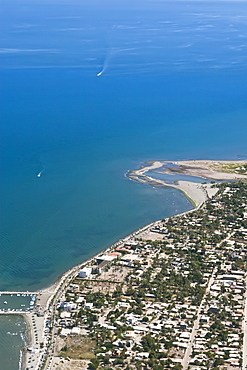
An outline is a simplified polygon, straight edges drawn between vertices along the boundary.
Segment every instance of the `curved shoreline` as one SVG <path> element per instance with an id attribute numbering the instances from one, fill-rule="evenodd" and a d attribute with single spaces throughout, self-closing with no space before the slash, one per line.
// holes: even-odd
<path id="1" fill-rule="evenodd" d="M 199 206 L 205 202 L 209 198 L 215 194 L 210 183 L 203 183 L 181 180 L 177 181 L 172 184 L 166 182 L 166 181 L 154 178 L 145 174 L 151 170 L 158 173 L 162 173 L 168 175 L 172 175 L 176 174 L 199 177 L 203 180 L 204 179 L 215 181 L 226 181 L 247 180 L 247 169 L 244 174 L 236 173 L 233 169 L 230 170 L 231 165 L 236 166 L 247 166 L 247 161 L 235 161 L 201 160 L 192 160 L 190 161 L 146 161 L 147 165 L 135 170 L 129 171 L 127 175 L 130 179 L 143 183 L 149 184 L 153 186 L 171 187 L 182 191 L 195 207 Z M 225 167 L 229 167 L 228 173 L 223 171 Z M 239 171 L 238 167 L 235 169 Z"/>
<path id="2" fill-rule="evenodd" d="M 47 318 L 47 313 L 50 314 L 50 305 L 52 305 L 52 301 L 56 298 L 57 294 L 62 292 L 70 281 L 75 277 L 80 269 L 88 265 L 94 258 L 103 253 L 109 253 L 113 250 L 119 245 L 126 242 L 133 237 L 137 237 L 141 234 L 146 232 L 158 224 L 161 220 L 156 220 L 136 230 L 132 233 L 125 236 L 124 238 L 120 239 L 115 243 L 101 251 L 97 253 L 85 261 L 73 267 L 62 275 L 61 277 L 57 279 L 55 283 L 37 292 L 45 301 L 45 314 L 43 318 L 39 318 L 35 316 L 35 324 L 33 324 L 32 320 L 34 317 L 33 312 L 23 312 L 1 313 L 6 315 L 11 314 L 17 314 L 24 317 L 26 321 L 28 330 L 28 344 L 23 348 L 22 353 L 22 362 L 21 369 L 23 370 L 27 368 L 28 364 L 28 347 L 35 347 L 34 328 L 38 328 L 43 338 L 39 340 L 39 344 L 44 337 L 45 322 Z M 40 354 L 34 354 L 32 356 L 37 358 L 35 358 L 36 365 L 33 369 L 40 369 L 40 363 L 43 352 L 38 353 Z M 202 205 L 200 205 L 195 208 L 172 216 L 173 217 L 178 217 L 184 214 L 191 213 L 198 209 Z"/>
<path id="3" fill-rule="evenodd" d="M 110 252 L 120 244 L 129 240 L 130 238 L 135 237 L 153 227 L 157 223 L 161 220 L 156 220 L 126 236 L 115 243 L 94 255 L 85 261 L 76 265 L 64 273 L 52 284 L 47 287 L 36 292 L 37 298 L 35 305 L 35 310 L 32 312 L 3 313 L 6 314 L 17 314 L 23 316 L 27 323 L 29 343 L 23 350 L 22 367 L 24 370 L 28 365 L 28 354 L 27 347 L 32 346 L 35 350 L 45 339 L 45 323 L 48 317 L 52 316 L 54 307 L 53 302 L 56 298 L 58 294 L 62 292 L 67 285 L 78 272 L 78 270 L 87 265 L 97 256 L 105 252 Z M 203 162 L 197 161 L 170 162 L 164 161 L 154 161 L 150 162 L 146 162 L 148 166 L 144 166 L 137 170 L 127 172 L 127 178 L 140 182 L 159 187 L 171 187 L 180 190 L 190 201 L 195 208 L 177 215 L 173 216 L 174 217 L 194 211 L 199 208 L 207 199 L 212 197 L 219 189 L 213 188 L 211 184 L 201 184 L 188 181 L 179 181 L 175 184 L 168 184 L 162 180 L 155 179 L 149 176 L 145 175 L 147 171 L 160 169 L 164 164 L 171 163 L 180 166 L 186 164 L 187 167 L 193 164 L 194 168 Z M 48 354 L 48 348 L 47 351 L 37 348 L 38 353 L 32 354 L 32 361 L 34 361 L 34 369 L 39 369 L 40 367 L 42 356 Z M 246 161 L 221 161 L 221 163 L 246 163 Z M 236 175 L 230 176 L 228 173 L 226 181 L 236 179 Z M 35 341 L 34 332 L 38 331 L 39 335 Z M 239 176 L 239 179 L 247 178 L 247 176 Z M 41 310 L 43 316 L 38 316 Z M 209 163 L 217 161 L 205 161 Z M 223 172 L 219 172 L 221 177 Z"/>

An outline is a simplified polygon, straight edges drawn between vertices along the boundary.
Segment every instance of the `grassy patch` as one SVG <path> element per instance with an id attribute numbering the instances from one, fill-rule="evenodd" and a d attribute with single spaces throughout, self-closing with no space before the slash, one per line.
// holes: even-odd
<path id="1" fill-rule="evenodd" d="M 238 174 L 245 175 L 247 174 L 247 164 L 239 163 L 219 163 L 217 164 L 213 164 L 211 167 L 219 171 L 229 173 L 234 173 Z"/>
<path id="2" fill-rule="evenodd" d="M 93 351 L 95 344 L 95 342 L 88 338 L 86 338 L 82 336 L 69 336 L 65 339 L 64 343 L 65 343 L 63 347 L 62 347 L 60 351 L 59 356 L 66 358 L 79 359 L 91 359 L 95 357 Z"/>

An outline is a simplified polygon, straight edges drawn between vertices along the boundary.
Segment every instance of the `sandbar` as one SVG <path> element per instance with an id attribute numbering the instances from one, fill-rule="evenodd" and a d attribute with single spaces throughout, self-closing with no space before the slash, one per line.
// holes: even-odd
<path id="1" fill-rule="evenodd" d="M 128 172 L 128 177 L 133 180 L 143 183 L 147 183 L 153 186 L 173 187 L 183 192 L 191 201 L 194 206 L 198 207 L 217 192 L 217 188 L 215 188 L 209 183 L 203 183 L 183 180 L 175 181 L 172 183 L 152 177 L 146 173 L 150 171 L 171 175 L 171 181 L 172 179 L 172 175 L 177 174 L 196 177 L 203 179 L 215 181 L 230 181 L 247 180 L 247 161 L 229 161 L 207 160 L 192 160 L 188 161 L 152 161 L 146 162 L 147 166 L 143 166 L 139 169 Z"/>

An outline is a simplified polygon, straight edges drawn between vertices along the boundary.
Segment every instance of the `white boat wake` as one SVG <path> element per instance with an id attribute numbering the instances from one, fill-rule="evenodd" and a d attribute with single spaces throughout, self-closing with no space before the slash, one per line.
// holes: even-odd
<path id="1" fill-rule="evenodd" d="M 37 175 L 38 178 L 40 178 L 45 169 L 44 167 L 42 170 L 43 171 L 40 171 Z"/>
<path id="2" fill-rule="evenodd" d="M 98 73 L 97 72 L 97 77 L 101 76 L 106 70 L 109 64 L 109 62 L 111 55 L 111 51 L 109 48 L 104 61 L 102 70 Z"/>
<path id="3" fill-rule="evenodd" d="M 115 55 L 120 53 L 124 53 L 130 51 L 136 50 L 136 48 L 115 48 L 111 47 L 110 49 L 109 47 L 103 64 L 102 70 L 98 73 L 97 72 L 97 77 L 101 76 L 107 69 L 108 68 L 110 63 L 110 59 Z"/>

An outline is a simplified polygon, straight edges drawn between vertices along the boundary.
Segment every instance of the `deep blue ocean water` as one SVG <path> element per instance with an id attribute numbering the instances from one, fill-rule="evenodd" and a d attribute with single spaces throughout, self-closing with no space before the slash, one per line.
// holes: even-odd
<path id="1" fill-rule="evenodd" d="M 1 17 L 0 28 L 0 71 L 1 115 L 0 119 L 1 181 L 0 186 L 1 206 L 0 221 L 1 229 L 0 290 L 23 289 L 33 290 L 49 285 L 63 272 L 147 223 L 191 208 L 189 201 L 178 191 L 171 189 L 157 189 L 130 181 L 125 176 L 127 171 L 138 167 L 147 160 L 210 159 L 247 159 L 247 153 L 247 72 L 247 7 L 245 2 L 217 1 L 188 1 L 136 0 L 128 1 L 2 0 L 0 6 Z M 14 369 L 10 363 L 4 370 Z M 18 359 L 19 349 L 13 355 Z"/>

